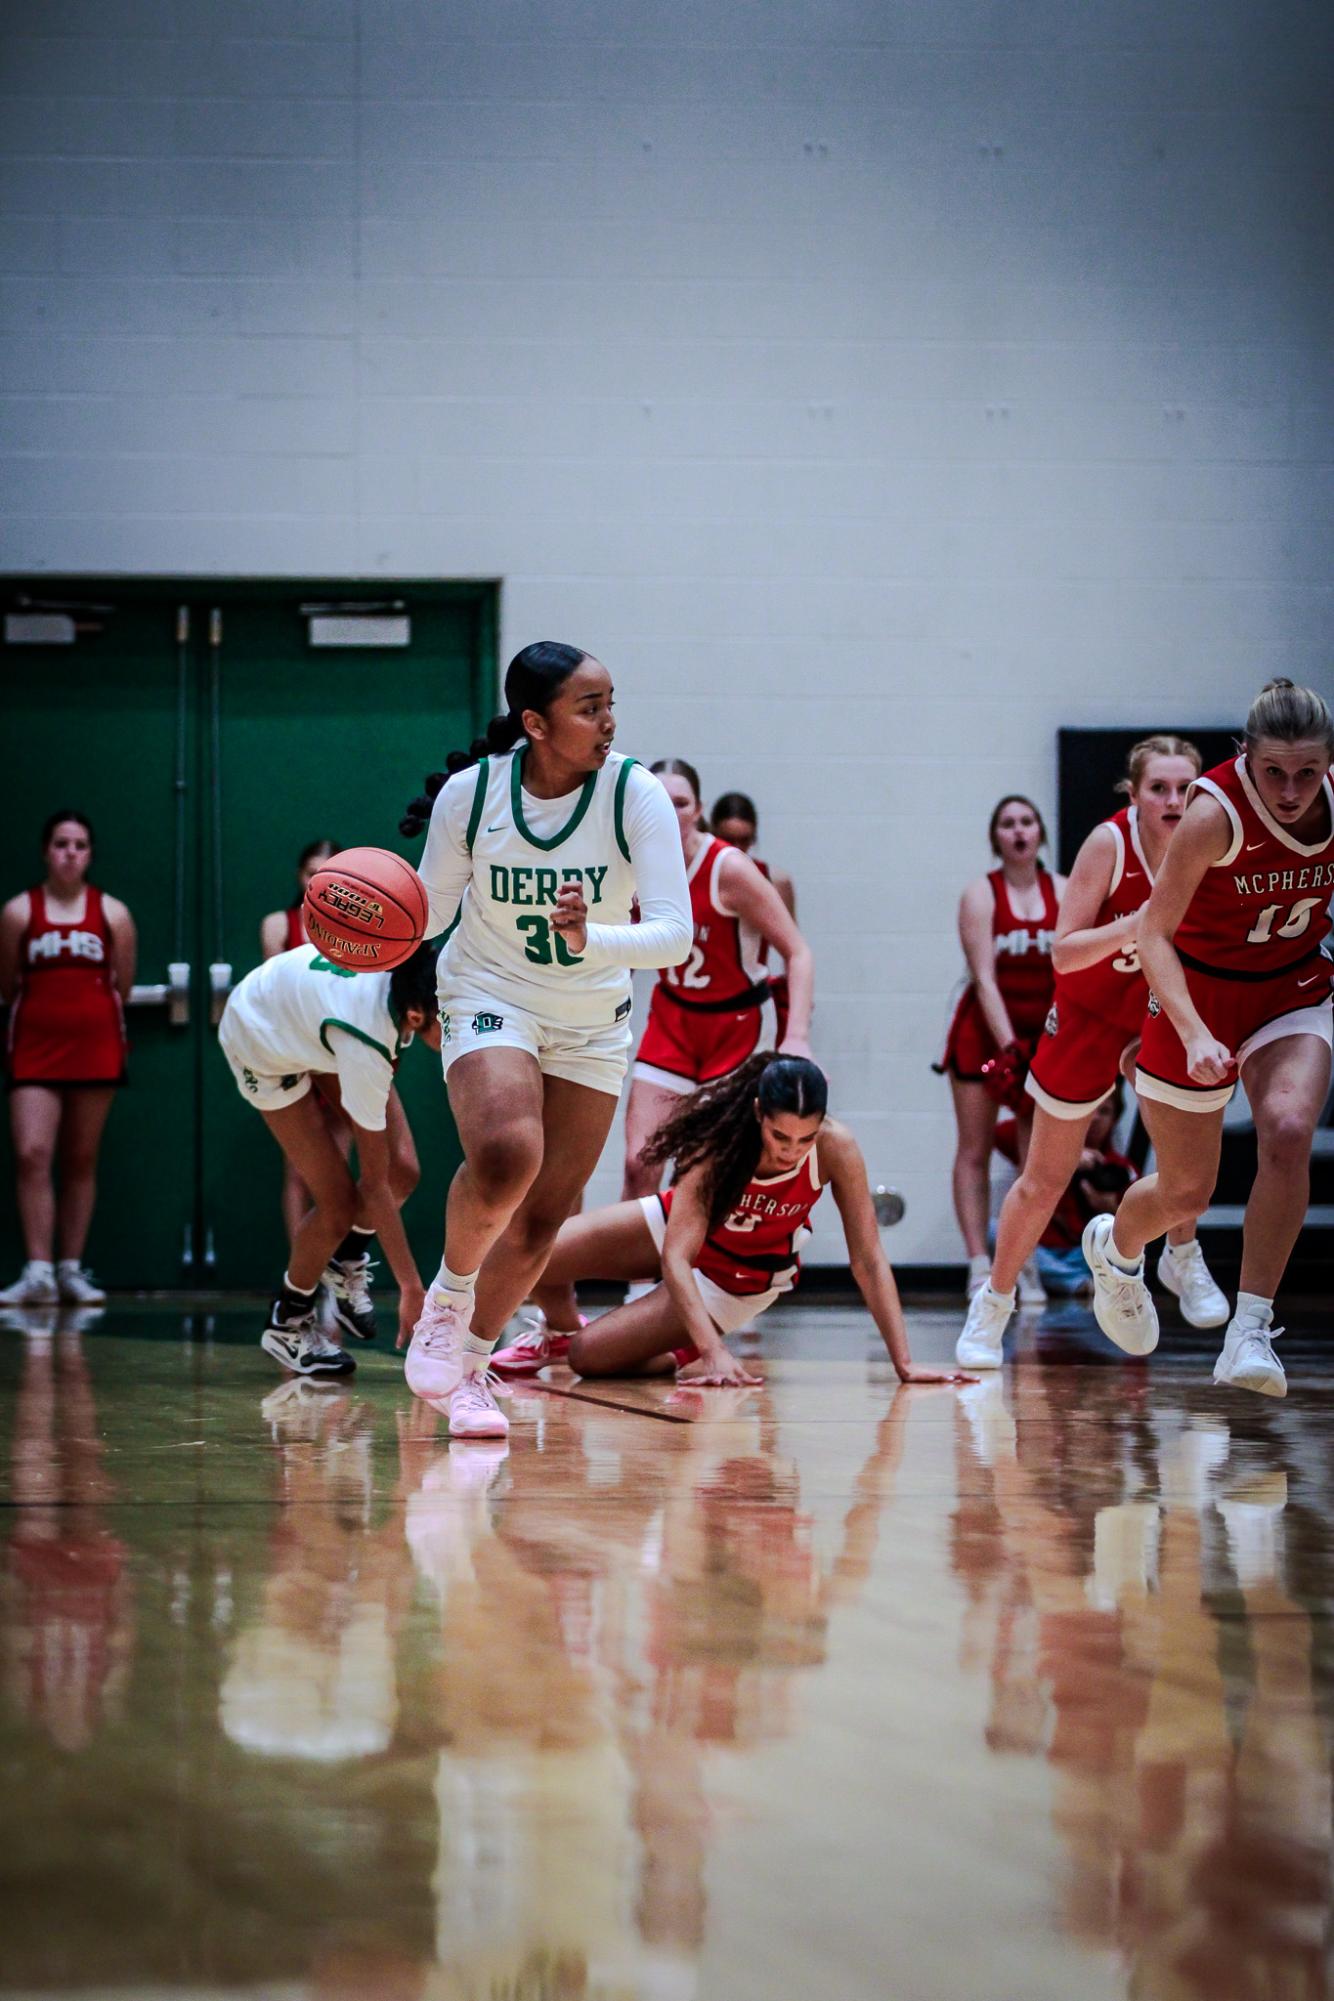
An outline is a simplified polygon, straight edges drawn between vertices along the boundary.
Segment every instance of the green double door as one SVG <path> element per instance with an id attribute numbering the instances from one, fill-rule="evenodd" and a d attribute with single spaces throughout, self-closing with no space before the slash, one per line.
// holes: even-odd
<path id="1" fill-rule="evenodd" d="M 396 832 L 403 805 L 450 748 L 466 743 L 493 706 L 496 607 L 492 586 L 172 583 L 41 579 L 9 582 L 0 668 L 7 774 L 0 838 L 0 894 L 7 897 L 41 879 L 40 825 L 53 810 L 75 807 L 95 824 L 94 880 L 129 904 L 140 934 L 136 988 L 128 1014 L 131 1085 L 118 1095 L 107 1129 L 88 1262 L 113 1287 L 266 1286 L 281 1269 L 280 1158 L 260 1119 L 240 1100 L 216 1043 L 216 1020 L 229 985 L 258 962 L 262 915 L 293 900 L 297 853 L 312 839 L 392 847 L 419 856 Z M 458 1154 L 435 1056 L 416 1045 L 402 1059 L 398 1081 L 422 1157 L 423 1179 L 407 1218 L 423 1266 L 438 1259 L 443 1194 Z M 0 1269 L 12 1275 L 22 1258 L 5 1121 Z"/>

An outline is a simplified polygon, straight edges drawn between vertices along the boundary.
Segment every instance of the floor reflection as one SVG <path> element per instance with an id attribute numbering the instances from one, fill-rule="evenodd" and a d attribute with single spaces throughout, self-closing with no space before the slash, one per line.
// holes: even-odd
<path id="1" fill-rule="evenodd" d="M 107 1720 L 120 1715 L 133 1644 L 133 1598 L 126 1570 L 126 1544 L 109 1528 L 104 1513 L 116 1490 L 106 1470 L 82 1334 L 92 1316 L 78 1309 L 51 1307 L 9 1311 L 7 1328 L 22 1341 L 10 1463 L 11 1512 L 0 1589 L 0 1644 L 5 1692 L 10 1703 L 62 1752 L 85 1752 Z"/>
<path id="2" fill-rule="evenodd" d="M 352 1385 L 282 1384 L 254 1354 L 248 1320 L 27 1316 L 0 1336 L 8 1499 L 0 1623 L 0 1747 L 7 1884 L 2 1991 L 403 1997 L 401 2001 L 709 2001 L 819 1987 L 822 2001 L 971 1992 L 1156 2001 L 1316 2001 L 1329 1991 L 1331 1468 L 1323 1400 L 1308 1390 L 1275 1407 L 1219 1397 L 1196 1371 L 1111 1367 L 1083 1325 L 1040 1332 L 1033 1360 L 966 1391 L 899 1391 L 848 1315 L 831 1361 L 819 1312 L 790 1313 L 763 1392 L 651 1392 L 637 1411 L 520 1386 L 508 1444 L 451 1445 L 436 1414 L 405 1396 L 393 1357 L 369 1354 Z"/>
<path id="3" fill-rule="evenodd" d="M 1290 1586 L 1285 1530 L 1289 1500 L 1305 1478 L 1292 1464 L 1297 1415 L 1244 1409 L 1234 1421 L 1216 1399 L 1102 1390 L 1072 1397 L 1069 1376 L 1035 1370 L 983 1382 L 959 1398 L 954 1562 L 970 1593 L 961 1662 L 991 1678 L 987 1744 L 998 1756 L 1045 1758 L 1057 1776 L 1051 1811 L 1068 1857 L 1064 1881 L 1056 1887 L 1053 1920 L 1081 1942 L 1118 1951 L 1129 1996 L 1226 1998 L 1324 1997 L 1328 1980 L 1331 1802 L 1328 1720 L 1317 1703 L 1315 1623 Z"/>

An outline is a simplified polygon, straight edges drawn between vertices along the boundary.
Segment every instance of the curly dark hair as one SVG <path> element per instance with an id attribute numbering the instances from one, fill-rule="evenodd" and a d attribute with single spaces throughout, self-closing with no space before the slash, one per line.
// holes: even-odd
<path id="1" fill-rule="evenodd" d="M 647 1166 L 674 1163 L 677 1179 L 701 1164 L 707 1168 L 706 1189 L 710 1230 L 717 1228 L 734 1209 L 758 1165 L 762 1143 L 760 1123 L 754 1112 L 757 1100 L 761 1115 L 788 1112 L 801 1117 L 823 1116 L 827 1109 L 828 1087 L 824 1073 L 809 1059 L 758 1052 L 728 1075 L 691 1094 L 652 1136 L 641 1157 Z"/>
<path id="2" fill-rule="evenodd" d="M 394 1004 L 400 1011 L 411 1007 L 419 1009 L 430 1019 L 438 1013 L 436 963 L 440 949 L 434 941 L 421 943 L 409 958 L 395 967 L 391 973 L 389 991 Z"/>

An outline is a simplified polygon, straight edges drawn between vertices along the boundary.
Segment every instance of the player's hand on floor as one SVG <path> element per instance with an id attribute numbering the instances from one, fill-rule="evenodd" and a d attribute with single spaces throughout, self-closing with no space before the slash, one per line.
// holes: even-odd
<path id="1" fill-rule="evenodd" d="M 960 1369 L 934 1369 L 924 1365 L 913 1363 L 900 1376 L 900 1381 L 906 1384 L 944 1384 L 967 1385 L 977 1382 L 979 1378 Z"/>
<path id="2" fill-rule="evenodd" d="M 400 1293 L 396 1349 L 403 1350 L 409 1343 L 415 1327 L 423 1312 L 425 1300 L 424 1288 L 418 1286 L 402 1289 Z"/>
<path id="3" fill-rule="evenodd" d="M 570 953 L 577 956 L 583 952 L 587 943 L 587 925 L 588 907 L 578 884 L 568 883 L 559 891 L 551 920 L 552 927 L 561 937 Z"/>
<path id="4" fill-rule="evenodd" d="M 737 1358 L 728 1353 L 716 1358 L 699 1358 L 677 1371 L 677 1383 L 699 1387 L 761 1387 L 764 1379 L 749 1372 Z"/>

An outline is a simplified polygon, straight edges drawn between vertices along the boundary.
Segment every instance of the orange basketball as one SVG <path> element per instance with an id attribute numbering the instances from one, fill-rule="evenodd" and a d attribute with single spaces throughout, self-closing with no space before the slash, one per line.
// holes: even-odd
<path id="1" fill-rule="evenodd" d="M 338 852 L 321 865 L 306 888 L 303 916 L 307 935 L 329 961 L 340 968 L 357 971 L 391 969 L 410 957 L 424 936 L 428 915 L 428 900 L 424 886 L 412 865 L 396 853 L 375 847 L 358 847 Z"/>

